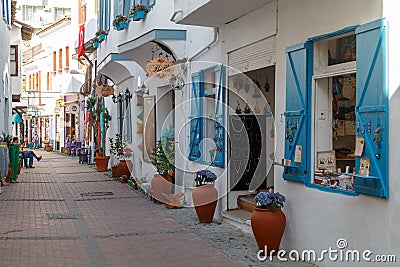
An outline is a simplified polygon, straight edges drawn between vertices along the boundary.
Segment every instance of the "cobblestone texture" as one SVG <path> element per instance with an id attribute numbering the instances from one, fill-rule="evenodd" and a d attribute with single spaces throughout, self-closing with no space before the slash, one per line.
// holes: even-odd
<path id="1" fill-rule="evenodd" d="M 105 174 L 96 172 L 93 166 L 78 164 L 77 159 L 36 150 L 37 154 L 43 154 L 43 159 L 39 162 L 35 162 L 36 168 L 23 170 L 19 178 L 20 183 L 5 187 L 0 195 L 0 266 L 169 266 L 283 266 L 311 266 L 299 263 L 259 262 L 256 258 L 257 246 L 253 237 L 242 232 L 237 228 L 221 220 L 208 224 L 199 224 L 194 209 L 167 210 L 165 206 L 151 202 L 147 196 L 140 192 L 131 190 L 128 186 L 115 181 Z M 94 196 L 86 193 L 100 193 Z M 104 195 L 100 192 L 113 192 Z"/>

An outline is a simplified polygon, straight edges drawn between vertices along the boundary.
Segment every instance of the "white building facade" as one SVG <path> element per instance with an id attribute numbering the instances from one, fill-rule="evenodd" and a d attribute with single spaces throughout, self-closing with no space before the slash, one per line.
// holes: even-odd
<path id="1" fill-rule="evenodd" d="M 0 102 L 0 133 L 11 134 L 11 118 L 12 96 L 12 92 L 10 83 L 9 64 L 10 50 L 11 32 L 11 5 L 10 1 L 1 1 L 1 10 L 2 18 L 0 22 L 0 35 L 2 36 L 0 44 L 0 71 L 1 75 Z"/>
<path id="2" fill-rule="evenodd" d="M 398 172 L 396 147 L 400 144 L 396 138 L 399 97 L 397 90 L 399 86 L 397 55 L 399 19 L 392 13 L 396 6 L 395 1 L 293 1 L 289 0 L 269 1 L 252 1 L 242 10 L 237 9 L 240 1 L 195 1 L 197 3 L 175 0 L 176 23 L 218 27 L 220 34 L 219 43 L 200 56 L 198 60 L 217 61 L 239 70 L 260 84 L 259 88 L 268 91 L 260 76 L 256 77 L 247 72 L 264 68 L 273 95 L 265 94 L 275 117 L 273 187 L 287 197 L 287 203 L 284 209 L 287 221 L 282 247 L 288 251 L 292 249 L 302 250 L 313 249 L 318 253 L 330 247 L 336 248 L 336 241 L 341 238 L 347 239 L 348 249 L 371 250 L 374 254 L 390 254 L 399 255 L 400 247 L 398 240 L 399 231 L 395 226 L 399 205 L 397 190 L 398 184 L 396 177 Z M 220 201 L 223 209 L 234 208 L 229 197 Z M 319 266 L 332 266 L 337 263 L 326 258 Z M 364 266 L 365 262 L 343 262 L 343 264 Z M 227 185 L 231 181 L 233 172 L 228 170 L 226 177 Z M 230 102 L 235 98 L 228 98 L 228 106 L 233 109 L 238 104 Z M 263 53 L 262 62 L 258 61 L 258 55 Z M 227 145 L 227 154 L 233 153 Z M 267 75 L 273 66 L 272 76 Z M 266 50 L 275 52 L 270 56 Z M 230 77 L 224 81 L 229 84 Z"/>

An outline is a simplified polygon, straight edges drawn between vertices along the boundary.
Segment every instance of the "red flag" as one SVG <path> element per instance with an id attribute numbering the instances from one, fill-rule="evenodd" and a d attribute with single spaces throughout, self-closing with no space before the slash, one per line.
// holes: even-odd
<path id="1" fill-rule="evenodd" d="M 80 25 L 79 29 L 78 46 L 78 59 L 81 55 L 82 57 L 85 53 L 84 48 L 84 35 L 85 25 L 83 24 L 81 25 Z"/>

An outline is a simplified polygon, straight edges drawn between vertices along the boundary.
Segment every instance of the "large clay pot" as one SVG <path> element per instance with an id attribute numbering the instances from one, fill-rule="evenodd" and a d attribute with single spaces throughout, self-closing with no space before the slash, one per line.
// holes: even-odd
<path id="1" fill-rule="evenodd" d="M 46 152 L 50 152 L 51 150 L 51 145 L 47 144 L 45 146 Z"/>
<path id="2" fill-rule="evenodd" d="M 11 182 L 12 170 L 10 166 L 8 169 L 8 172 L 6 178 L 6 182 L 9 183 Z"/>
<path id="3" fill-rule="evenodd" d="M 119 177 L 120 176 L 119 171 L 119 167 L 118 166 L 114 166 L 110 169 L 112 169 L 112 177 Z"/>
<path id="4" fill-rule="evenodd" d="M 118 167 L 119 172 L 119 176 L 126 175 L 129 179 L 132 169 L 133 169 L 133 165 L 131 160 L 120 160 Z"/>
<path id="5" fill-rule="evenodd" d="M 171 178 L 167 175 L 163 175 L 155 174 L 151 182 L 152 193 L 154 198 L 160 202 L 163 203 L 167 203 L 167 199 L 164 197 L 163 193 L 168 195 L 172 193 L 172 185 Z"/>
<path id="6" fill-rule="evenodd" d="M 256 207 L 251 217 L 251 224 L 254 235 L 260 250 L 264 250 L 267 245 L 267 253 L 268 257 L 273 249 L 275 252 L 271 254 L 275 256 L 279 249 L 280 242 L 284 232 L 286 222 L 286 218 L 284 214 L 280 208 L 273 210 L 258 208 Z"/>
<path id="7" fill-rule="evenodd" d="M 196 212 L 200 223 L 210 223 L 212 222 L 218 198 L 218 191 L 214 187 L 214 185 L 202 185 L 204 186 L 199 186 L 194 189 L 192 193 L 192 196 L 195 207 Z"/>
<path id="8" fill-rule="evenodd" d="M 104 172 L 108 170 L 108 164 L 110 157 L 111 156 L 99 156 L 94 158 L 96 165 L 98 173 L 99 172 Z"/>

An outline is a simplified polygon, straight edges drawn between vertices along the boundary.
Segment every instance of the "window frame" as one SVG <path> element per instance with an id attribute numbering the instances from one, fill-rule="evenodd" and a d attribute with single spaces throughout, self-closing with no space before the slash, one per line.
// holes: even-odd
<path id="1" fill-rule="evenodd" d="M 219 64 L 201 70 L 198 72 L 192 74 L 192 79 L 198 76 L 198 81 L 192 80 L 192 89 L 190 97 L 191 107 L 190 125 L 191 129 L 190 137 L 191 143 L 195 141 L 193 135 L 198 135 L 199 142 L 198 147 L 200 155 L 199 157 L 192 155 L 193 152 L 191 148 L 189 152 L 189 160 L 197 162 L 203 165 L 207 165 L 211 166 L 224 168 L 225 164 L 225 132 L 223 129 L 225 122 L 226 90 L 225 85 L 226 81 L 225 68 L 223 64 Z M 212 79 L 210 83 L 216 85 L 212 88 L 216 88 L 216 92 L 206 92 L 205 85 L 208 81 L 205 80 L 205 76 L 210 71 L 214 72 L 214 84 Z M 206 143 L 202 141 L 207 138 L 213 140 L 216 146 L 214 150 L 214 160 L 211 161 L 211 154 L 210 157 L 210 161 L 207 160 L 209 156 L 208 153 L 212 150 L 207 150 Z M 206 127 L 206 118 L 213 120 L 214 125 L 214 130 L 211 134 L 210 128 Z M 195 118 L 198 127 L 195 128 L 200 132 L 193 133 L 193 129 L 192 123 Z M 193 83 L 197 83 L 198 89 L 195 89 L 199 96 L 194 96 Z M 222 140 L 215 142 L 215 139 L 218 134 Z M 219 161 L 215 161 L 219 150 Z M 219 126 L 221 132 L 218 133 L 218 129 L 215 126 Z M 216 113 L 219 106 L 220 112 Z M 212 108 L 206 108 L 211 104 Z M 213 110 L 212 114 L 208 111 Z M 189 145 L 192 147 L 193 144 Z"/>
<path id="2" fill-rule="evenodd" d="M 19 60 L 18 45 L 10 45 L 10 76 L 14 77 L 18 77 L 19 75 Z M 14 71 L 11 70 L 11 62 L 15 62 Z M 15 59 L 13 61 L 11 58 L 12 54 L 12 50 L 14 50 L 14 55 Z"/>
<path id="3" fill-rule="evenodd" d="M 288 116 L 294 116 L 298 107 L 298 102 L 289 102 L 296 98 L 296 88 L 299 82 L 296 72 L 289 74 L 294 65 L 298 69 L 303 70 L 301 87 L 297 88 L 298 92 L 305 89 L 305 95 L 298 100 L 307 104 L 302 114 L 306 114 L 307 127 L 305 132 L 312 131 L 308 135 L 311 140 L 306 142 L 305 162 L 284 164 L 283 179 L 303 183 L 308 187 L 330 192 L 353 196 L 361 194 L 388 199 L 389 195 L 389 107 L 388 90 L 387 21 L 383 18 L 361 25 L 349 27 L 338 31 L 310 38 L 306 42 L 286 48 L 286 110 L 285 115 L 286 119 L 285 126 L 288 122 Z M 365 145 L 361 156 L 356 156 L 356 170 L 359 170 L 361 158 L 366 157 L 372 161 L 370 167 L 372 174 L 366 176 L 358 172 L 353 175 L 356 179 L 354 185 L 354 191 L 340 189 L 311 183 L 314 179 L 316 167 L 315 162 L 315 144 L 316 140 L 315 131 L 315 101 L 316 83 L 318 79 L 342 75 L 348 73 L 356 73 L 356 104 L 355 108 L 356 118 L 356 136 L 365 137 Z M 314 62 L 319 59 L 314 59 L 314 42 L 351 31 L 355 31 L 357 48 L 355 70 L 352 64 L 346 63 L 347 69 L 335 70 L 314 74 Z M 295 134 L 295 144 L 289 143 L 287 136 L 287 130 L 285 130 L 285 158 L 293 161 L 294 147 L 299 143 Z M 291 53 L 302 50 L 303 56 L 297 58 L 295 62 L 291 62 Z M 372 135 L 365 130 L 366 120 L 372 123 Z M 375 138 L 377 129 L 380 137 L 377 142 Z"/>

